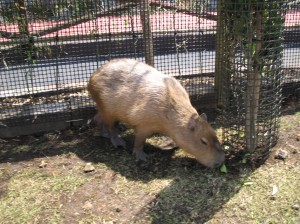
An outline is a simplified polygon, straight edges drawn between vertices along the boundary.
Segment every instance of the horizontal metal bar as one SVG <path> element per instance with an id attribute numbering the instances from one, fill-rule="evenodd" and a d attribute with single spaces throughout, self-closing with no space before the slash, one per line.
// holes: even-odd
<path id="1" fill-rule="evenodd" d="M 102 38 L 116 37 L 125 36 L 139 35 L 143 35 L 143 33 L 141 32 L 115 32 L 117 33 L 112 33 L 92 34 L 81 35 L 65 36 L 59 36 L 58 38 L 55 36 L 52 37 L 36 38 L 33 37 L 33 42 L 36 43 L 54 42 L 69 41 L 78 41 L 78 39 L 84 40 L 88 40 Z M 172 34 L 177 33 L 175 34 L 188 33 L 186 34 L 193 33 L 198 33 L 202 31 L 198 29 L 192 29 L 194 30 L 189 29 L 185 29 L 183 30 L 164 30 L 154 31 L 151 33 L 156 34 Z M 3 45 L 17 45 L 25 42 L 25 40 L 20 40 L 12 39 L 14 40 L 0 42 L 0 46 Z M 213 29 L 208 29 L 204 31 L 206 32 L 214 32 L 217 30 Z"/>

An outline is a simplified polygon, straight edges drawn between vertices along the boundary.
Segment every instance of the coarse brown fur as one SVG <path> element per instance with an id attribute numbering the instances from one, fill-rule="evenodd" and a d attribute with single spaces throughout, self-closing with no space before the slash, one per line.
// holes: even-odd
<path id="1" fill-rule="evenodd" d="M 206 115 L 198 115 L 197 111 L 191 104 L 188 94 L 182 86 L 176 79 L 167 76 L 150 66 L 132 59 L 117 59 L 109 62 L 104 65 L 92 75 L 88 84 L 88 90 L 96 103 L 98 108 L 98 113 L 96 117 L 100 126 L 109 133 L 111 140 L 115 147 L 120 146 L 124 146 L 125 142 L 119 138 L 113 129 L 116 122 L 121 122 L 126 124 L 133 128 L 135 132 L 135 141 L 133 151 L 139 159 L 146 160 L 146 155 L 143 151 L 144 143 L 147 137 L 153 133 L 162 133 L 172 138 L 179 147 L 195 156 L 198 161 L 204 165 L 210 167 L 215 167 L 220 165 L 224 160 L 224 154 L 217 139 L 215 132 L 208 123 L 206 119 Z"/>

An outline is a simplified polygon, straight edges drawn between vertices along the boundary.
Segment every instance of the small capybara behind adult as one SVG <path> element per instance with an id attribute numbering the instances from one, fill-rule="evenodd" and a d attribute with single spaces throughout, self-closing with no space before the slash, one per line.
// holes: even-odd
<path id="1" fill-rule="evenodd" d="M 216 167 L 221 165 L 224 160 L 224 153 L 220 145 L 215 132 L 209 124 L 205 114 L 199 115 L 196 110 L 191 104 L 188 94 L 179 82 L 175 79 L 165 75 L 154 68 L 146 64 L 133 59 L 115 59 L 105 64 L 92 75 L 88 84 L 88 89 L 93 99 L 97 103 L 98 112 L 95 117 L 102 131 L 108 133 L 105 136 L 109 137 L 114 147 L 125 146 L 125 142 L 120 138 L 114 130 L 115 122 L 121 122 L 133 128 L 135 132 L 135 138 L 133 152 L 138 160 L 146 160 L 147 156 L 143 150 L 144 144 L 147 137 L 154 133 L 160 133 L 172 138 L 175 143 L 181 148 L 194 156 L 202 164 L 208 167 Z"/>

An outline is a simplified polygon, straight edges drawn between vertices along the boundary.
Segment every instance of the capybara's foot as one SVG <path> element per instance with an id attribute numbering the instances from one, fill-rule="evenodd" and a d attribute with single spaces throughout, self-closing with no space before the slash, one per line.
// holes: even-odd
<path id="1" fill-rule="evenodd" d="M 121 148 L 126 148 L 126 142 L 122 139 L 120 137 L 119 138 L 117 134 L 112 134 L 112 132 L 110 138 L 112 145 L 113 143 L 114 148 L 123 147 Z"/>
<path id="2" fill-rule="evenodd" d="M 142 161 L 146 162 L 148 157 L 148 155 L 143 151 L 133 151 L 133 155 L 134 153 L 136 157 L 136 160 Z"/>

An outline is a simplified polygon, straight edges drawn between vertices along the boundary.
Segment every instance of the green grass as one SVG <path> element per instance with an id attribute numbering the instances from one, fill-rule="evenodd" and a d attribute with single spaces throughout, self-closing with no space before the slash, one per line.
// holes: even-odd
<path id="1" fill-rule="evenodd" d="M 290 166 L 286 166 L 282 163 L 264 166 L 255 171 L 255 172 L 247 178 L 252 184 L 244 187 L 228 201 L 209 223 L 217 223 L 223 220 L 228 220 L 228 224 L 233 219 L 241 223 L 276 223 L 280 224 L 285 223 L 299 223 L 300 220 L 299 211 L 292 209 L 292 206 L 300 203 L 300 195 L 299 191 L 300 181 L 300 169 L 296 166 L 292 167 Z M 278 188 L 278 192 L 274 195 L 272 195 L 274 185 Z"/>
<path id="2" fill-rule="evenodd" d="M 0 217 L 1 223 L 32 223 L 37 222 L 60 223 L 60 218 L 59 211 L 60 207 L 59 200 L 61 196 L 73 194 L 76 190 L 78 186 L 84 183 L 85 179 L 71 174 L 63 175 L 51 174 L 47 174 L 40 169 L 34 168 L 25 168 L 11 176 L 6 186 L 8 194 L 1 198 L 0 207 Z M 3 178 L 9 172 L 5 170 L 1 170 L 0 175 Z M 43 217 L 43 213 L 47 213 L 47 217 Z"/>
<path id="3" fill-rule="evenodd" d="M 281 138 L 280 143 L 272 150 L 275 152 L 280 149 L 288 151 L 289 155 L 287 161 L 273 160 L 274 154 L 270 154 L 270 159 L 247 178 L 247 180 L 253 184 L 243 186 L 240 191 L 231 198 L 228 202 L 224 204 L 222 209 L 216 213 L 212 219 L 208 223 L 214 224 L 223 222 L 221 221 L 226 219 L 226 223 L 250 223 L 285 224 L 283 223 L 293 224 L 300 223 L 300 211 L 294 208 L 295 205 L 300 206 L 300 195 L 299 191 L 300 181 L 300 172 L 299 165 L 300 157 L 299 155 L 300 143 L 298 139 L 300 128 L 300 112 L 297 112 L 293 115 L 287 115 L 281 118 L 280 133 L 281 131 Z M 274 186 L 279 191 L 274 195 L 272 195 Z"/>

